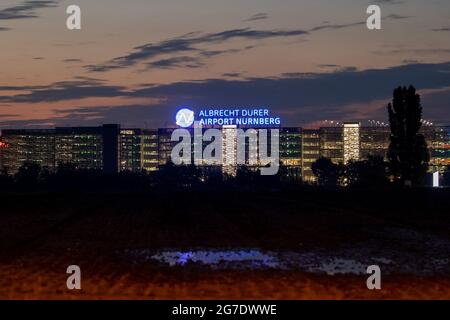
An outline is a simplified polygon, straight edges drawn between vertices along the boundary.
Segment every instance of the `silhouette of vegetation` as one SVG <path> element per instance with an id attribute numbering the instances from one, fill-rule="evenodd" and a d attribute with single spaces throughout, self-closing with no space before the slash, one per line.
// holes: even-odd
<path id="1" fill-rule="evenodd" d="M 446 186 L 450 187 L 450 167 L 447 167 L 447 168 L 443 175 L 443 185 Z"/>
<path id="2" fill-rule="evenodd" d="M 390 142 L 388 153 L 388 159 L 390 167 L 394 180 L 404 185 L 423 185 L 427 170 L 430 157 L 425 139 L 423 135 L 419 133 L 422 123 L 422 109 L 420 95 L 416 94 L 416 90 L 412 85 L 408 88 L 404 87 L 400 87 L 394 90 L 393 97 L 393 101 L 388 106 L 389 119 L 391 131 Z"/>
<path id="3" fill-rule="evenodd" d="M 41 181 L 41 174 L 42 170 L 40 165 L 32 162 L 25 162 L 19 169 L 15 176 L 15 180 L 20 187 L 33 189 L 38 186 Z"/>
<path id="4" fill-rule="evenodd" d="M 4 168 L 1 172 L 0 175 L 0 190 L 8 190 L 14 184 L 14 180 L 12 176 L 10 174 L 9 176 L 8 170 Z"/>
<path id="5" fill-rule="evenodd" d="M 236 175 L 230 176 L 222 175 L 222 167 L 218 166 L 204 167 L 200 168 L 194 165 L 186 165 L 178 166 L 171 163 L 160 166 L 158 171 L 151 172 L 141 171 L 137 172 L 125 171 L 114 174 L 105 173 L 101 170 L 77 168 L 75 164 L 65 163 L 59 163 L 55 171 L 50 171 L 46 168 L 42 168 L 39 164 L 31 162 L 25 162 L 15 175 L 11 175 L 5 170 L 0 173 L 0 190 L 76 192 L 101 192 L 116 191 L 125 192 L 154 190 L 152 191 L 205 190 L 246 190 L 250 191 L 283 189 L 301 185 L 301 181 L 289 179 L 284 177 L 288 169 L 281 165 L 277 175 L 269 176 L 262 176 L 259 169 L 242 166 L 237 168 Z"/>
<path id="6" fill-rule="evenodd" d="M 289 178 L 287 175 L 289 169 L 280 163 L 278 172 L 274 175 L 261 175 L 261 168 L 252 168 L 245 166 L 238 166 L 235 178 L 228 176 L 225 181 L 226 185 L 234 189 L 238 189 L 251 191 L 280 189 L 291 188 L 297 186 L 302 185 L 302 181 L 294 178 Z"/>
<path id="7" fill-rule="evenodd" d="M 314 162 L 311 167 L 314 174 L 318 180 L 318 184 L 322 186 L 337 186 L 340 182 L 340 180 L 343 174 L 343 169 L 342 165 L 336 164 L 332 162 L 330 158 L 321 157 Z"/>
<path id="8" fill-rule="evenodd" d="M 252 170 L 248 167 L 244 166 L 241 166 L 237 169 L 236 176 L 233 181 L 238 185 L 247 186 L 252 186 L 256 184 L 258 179 L 259 172 L 256 170 Z M 228 181 L 229 181 L 233 179 L 233 177 L 229 176 L 227 177 Z"/>
<path id="9" fill-rule="evenodd" d="M 387 176 L 388 167 L 388 163 L 385 162 L 383 157 L 377 156 L 370 156 L 367 160 L 357 161 L 351 161 L 345 166 L 344 175 L 345 184 L 349 186 L 358 187 L 379 187 L 388 186 L 390 182 Z"/>
<path id="10" fill-rule="evenodd" d="M 165 189 L 169 189 L 190 188 L 200 185 L 201 181 L 201 170 L 196 166 L 192 164 L 190 165 L 182 165 L 178 166 L 170 162 L 160 167 L 158 171 L 154 175 L 155 179 L 154 182 L 160 187 Z"/>

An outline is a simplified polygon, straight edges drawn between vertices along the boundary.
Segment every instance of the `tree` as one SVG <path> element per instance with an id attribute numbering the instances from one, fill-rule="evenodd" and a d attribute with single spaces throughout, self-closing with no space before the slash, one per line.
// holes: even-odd
<path id="1" fill-rule="evenodd" d="M 404 87 L 399 87 L 394 90 L 392 103 L 389 103 L 388 108 L 390 126 L 391 130 L 389 150 L 387 155 L 389 163 L 390 170 L 395 180 L 404 185 L 408 184 L 417 185 L 423 184 L 428 167 L 430 157 L 425 139 L 423 135 L 419 133 L 422 123 L 422 109 L 420 95 L 416 94 L 416 90 L 412 85 L 408 88 Z"/>
<path id="2" fill-rule="evenodd" d="M 342 166 L 334 163 L 329 158 L 321 157 L 314 162 L 311 167 L 314 174 L 318 179 L 318 184 L 326 186 L 336 186 L 338 183 L 342 174 Z"/>
<path id="3" fill-rule="evenodd" d="M 170 189 L 184 188 L 189 187 L 194 187 L 199 185 L 201 181 L 201 170 L 196 166 L 192 164 L 190 165 L 176 165 L 169 161 L 166 165 L 161 166 L 156 176 L 156 182 L 158 186 Z"/>
<path id="4" fill-rule="evenodd" d="M 37 186 L 40 181 L 40 177 L 41 173 L 42 170 L 40 165 L 36 163 L 32 162 L 24 162 L 15 175 L 15 178 L 18 184 L 19 185 L 23 187 L 30 188 Z"/>
<path id="5" fill-rule="evenodd" d="M 444 186 L 446 186 L 450 187 L 450 167 L 449 165 L 444 173 L 443 178 L 443 182 Z"/>
<path id="6" fill-rule="evenodd" d="M 385 163 L 384 158 L 380 156 L 369 156 L 367 160 L 357 161 L 350 161 L 345 167 L 345 173 L 344 173 L 346 185 L 351 186 L 367 187 L 372 186 L 374 187 L 385 186 L 389 184 L 389 181 L 386 174 L 387 172 L 387 163 Z"/>
<path id="7" fill-rule="evenodd" d="M 7 190 L 11 188 L 13 186 L 14 182 L 13 177 L 9 175 L 7 168 L 3 168 L 0 172 L 0 190 Z"/>
<path id="8" fill-rule="evenodd" d="M 236 176 L 231 178 L 239 185 L 244 185 L 246 186 L 255 184 L 258 178 L 259 173 L 257 170 L 253 170 L 246 166 L 239 166 L 236 171 Z"/>

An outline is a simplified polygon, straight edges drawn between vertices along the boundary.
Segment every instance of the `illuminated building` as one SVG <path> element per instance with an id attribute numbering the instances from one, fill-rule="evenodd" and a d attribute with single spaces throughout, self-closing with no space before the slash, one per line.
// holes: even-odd
<path id="1" fill-rule="evenodd" d="M 159 162 L 158 155 L 158 130 L 140 129 L 121 129 L 119 137 L 119 167 L 120 171 L 131 171 L 135 172 L 143 170 L 148 171 L 153 171 L 157 170 Z"/>
<path id="2" fill-rule="evenodd" d="M 55 158 L 54 166 L 56 167 L 59 164 L 64 164 L 69 163 L 80 169 L 92 169 L 99 170 L 103 169 L 103 140 L 101 127 L 84 127 L 82 128 L 56 128 L 54 133 L 52 134 L 54 138 Z"/>
<path id="3" fill-rule="evenodd" d="M 280 128 L 280 140 L 279 144 L 280 160 L 281 165 L 285 167 L 289 177 L 297 181 L 301 181 L 302 177 L 302 128 Z"/>
<path id="4" fill-rule="evenodd" d="M 430 161 L 431 171 L 440 171 L 441 173 L 450 167 L 450 126 L 444 126 L 442 127 L 432 127 L 432 129 L 427 129 L 428 133 L 425 135 L 430 152 L 431 159 Z"/>
<path id="5" fill-rule="evenodd" d="M 348 162 L 353 160 L 358 161 L 360 158 L 360 123 L 344 123 L 343 132 L 343 151 L 344 163 L 347 164 Z"/>
<path id="6" fill-rule="evenodd" d="M 303 181 L 311 183 L 316 181 L 316 177 L 313 173 L 311 167 L 313 162 L 314 162 L 321 156 L 320 151 L 320 130 L 314 129 L 304 129 L 302 132 L 302 150 L 301 154 L 302 162 L 301 164 L 302 176 Z"/>
<path id="7" fill-rule="evenodd" d="M 361 159 L 366 159 L 370 156 L 386 157 L 390 142 L 390 127 L 360 127 L 360 155 Z"/>
<path id="8" fill-rule="evenodd" d="M 119 169 L 122 171 L 140 171 L 142 167 L 141 159 L 142 157 L 142 130 L 138 129 L 121 129 L 119 137 Z"/>
<path id="9" fill-rule="evenodd" d="M 6 168 L 10 173 L 15 173 L 26 162 L 33 162 L 52 171 L 61 163 L 72 163 L 78 168 L 103 170 L 107 172 L 130 171 L 154 171 L 171 160 L 171 151 L 178 141 L 171 141 L 172 133 L 177 128 L 147 129 L 122 129 L 117 125 L 106 125 L 97 127 L 75 127 L 48 129 L 3 130 L 0 140 L 0 169 Z M 370 156 L 386 157 L 390 141 L 390 129 L 385 126 L 361 126 L 356 123 L 345 123 L 344 125 L 325 127 L 317 129 L 304 129 L 297 127 L 276 128 L 280 131 L 279 150 L 280 162 L 283 167 L 283 174 L 296 181 L 315 182 L 316 179 L 310 167 L 319 157 L 328 157 L 334 162 L 343 164 L 351 160 L 366 159 Z M 431 154 L 430 171 L 444 171 L 450 164 L 450 127 L 424 126 L 422 130 Z M 234 175 L 237 169 L 237 126 L 222 126 L 222 153 L 223 157 L 220 163 L 209 162 L 202 160 L 195 163 L 205 170 L 214 170 Z M 245 141 L 245 165 L 253 170 L 262 165 L 259 152 L 261 137 L 257 130 L 256 140 L 251 143 L 248 135 Z M 194 159 L 195 140 L 193 128 L 185 128 L 192 136 L 192 164 Z M 257 154 L 256 165 L 250 163 L 250 154 Z M 271 151 L 270 139 L 267 139 L 267 150 Z M 210 142 L 203 141 L 203 148 Z M 271 128 L 263 128 L 270 132 Z M 208 128 L 202 128 L 202 133 Z"/>
<path id="10" fill-rule="evenodd" d="M 50 170 L 54 169 L 55 165 L 55 137 L 52 130 L 39 130 L 2 130 L 2 141 L 8 145 L 8 147 L 2 148 L 2 168 L 6 169 L 9 173 L 15 173 L 23 163 L 28 162 L 36 163 Z"/>
<path id="11" fill-rule="evenodd" d="M 176 142 L 171 141 L 172 134 L 174 130 L 177 130 L 174 128 L 160 128 L 162 129 L 158 129 L 158 165 L 161 166 L 166 164 L 170 162 L 171 160 L 171 154 L 173 147 L 178 143 Z M 188 130 L 193 133 L 193 130 L 189 129 L 185 129 L 183 130 Z"/>
<path id="12" fill-rule="evenodd" d="M 5 142 L 1 140 L 0 141 L 0 171 L 4 166 L 3 167 L 3 162 L 4 152 L 7 150 L 5 150 L 8 146 L 9 145 Z"/>
<path id="13" fill-rule="evenodd" d="M 158 147 L 158 130 L 145 129 L 142 131 L 141 146 L 141 167 L 146 171 L 154 171 L 158 169 L 159 160 Z"/>
<path id="14" fill-rule="evenodd" d="M 237 171 L 237 127 L 234 125 L 222 126 L 222 173 L 231 176 L 235 176 Z"/>
<path id="15" fill-rule="evenodd" d="M 59 164 L 69 163 L 80 169 L 101 169 L 110 173 L 118 171 L 118 135 L 119 129 L 118 125 L 105 125 L 100 127 L 84 127 L 44 129 L 2 130 L 2 139 L 9 145 L 3 152 L 3 157 L 2 166 L 7 169 L 10 173 L 14 173 L 26 162 L 30 162 L 38 164 L 42 167 L 51 171 L 56 169 Z"/>
<path id="16" fill-rule="evenodd" d="M 331 159 L 335 163 L 344 163 L 344 141 L 343 136 L 344 136 L 342 127 L 325 127 L 320 129 L 320 156 L 325 157 Z"/>

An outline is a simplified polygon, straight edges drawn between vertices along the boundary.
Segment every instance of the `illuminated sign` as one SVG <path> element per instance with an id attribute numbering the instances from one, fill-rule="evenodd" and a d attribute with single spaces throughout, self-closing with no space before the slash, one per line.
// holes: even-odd
<path id="1" fill-rule="evenodd" d="M 231 125 L 249 127 L 256 126 L 273 127 L 277 127 L 281 125 L 281 121 L 280 117 L 271 116 L 269 109 L 265 108 L 257 108 L 239 109 L 203 109 L 198 112 L 196 122 L 197 120 L 201 126 L 222 126 Z M 177 125 L 184 128 L 191 126 L 194 121 L 194 114 L 192 110 L 188 109 L 182 109 L 178 111 L 176 121 Z"/>
<path id="2" fill-rule="evenodd" d="M 186 128 L 191 126 L 194 122 L 194 113 L 192 110 L 185 108 L 183 108 L 178 111 L 176 115 L 176 124 L 181 127 Z"/>

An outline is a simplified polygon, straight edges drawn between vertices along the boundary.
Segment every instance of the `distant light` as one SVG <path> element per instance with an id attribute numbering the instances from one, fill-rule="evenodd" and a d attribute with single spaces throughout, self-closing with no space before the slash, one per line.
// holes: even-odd
<path id="1" fill-rule="evenodd" d="M 439 182 L 439 176 L 440 178 L 439 172 L 435 172 L 434 174 L 433 172 L 433 187 L 436 188 L 440 187 Z"/>
<path id="2" fill-rule="evenodd" d="M 191 110 L 186 108 L 183 108 L 178 111 L 176 115 L 176 124 L 181 127 L 186 128 L 191 126 L 194 122 L 194 111 Z"/>

